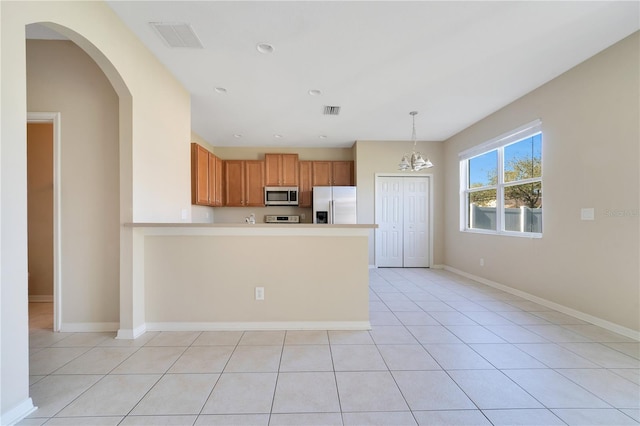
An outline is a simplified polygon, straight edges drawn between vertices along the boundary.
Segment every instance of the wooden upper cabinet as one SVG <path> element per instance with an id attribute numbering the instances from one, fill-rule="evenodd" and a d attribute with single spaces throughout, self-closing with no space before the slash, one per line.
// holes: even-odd
<path id="1" fill-rule="evenodd" d="M 225 164 L 225 194 L 226 206 L 233 206 L 240 207 L 253 206 L 257 207 L 264 206 L 264 180 L 265 162 L 253 160 L 228 160 L 224 162 Z"/>
<path id="2" fill-rule="evenodd" d="M 265 154 L 265 186 L 298 186 L 299 182 L 298 177 L 298 154 Z"/>
<path id="3" fill-rule="evenodd" d="M 312 207 L 312 196 L 313 178 L 312 161 L 299 161 L 299 207 Z"/>
<path id="4" fill-rule="evenodd" d="M 259 207 L 264 206 L 265 167 L 265 161 L 247 160 L 245 163 L 245 206 L 254 206 Z"/>
<path id="5" fill-rule="evenodd" d="M 192 192 L 192 204 L 203 205 L 209 205 L 209 166 L 209 151 L 197 144 L 193 143 L 191 145 L 191 174 L 192 182 L 191 186 Z"/>
<path id="6" fill-rule="evenodd" d="M 244 174 L 244 161 L 240 160 L 227 160 L 224 162 L 225 176 L 225 206 L 236 206 L 240 207 L 244 206 L 245 183 Z"/>
<path id="7" fill-rule="evenodd" d="M 211 206 L 221 206 L 224 204 L 223 195 L 223 161 L 205 148 L 195 143 L 191 143 L 191 162 L 192 168 L 191 172 L 192 180 L 192 204 Z"/>
<path id="8" fill-rule="evenodd" d="M 354 184 L 353 175 L 354 165 L 353 161 L 314 161 L 312 165 L 313 171 L 313 186 L 350 186 Z"/>
<path id="9" fill-rule="evenodd" d="M 209 153 L 209 197 L 210 205 L 215 206 L 223 206 L 224 202 L 223 179 L 224 173 L 223 161 L 218 157 L 213 154 Z"/>
<path id="10" fill-rule="evenodd" d="M 331 161 L 312 161 L 312 178 L 313 186 L 332 186 L 332 168 Z"/>
<path id="11" fill-rule="evenodd" d="M 353 177 L 354 173 L 354 165 L 353 161 L 332 161 L 332 185 L 337 186 L 352 186 L 354 181 Z"/>
<path id="12" fill-rule="evenodd" d="M 264 206 L 264 186 L 297 186 L 299 190 L 299 207 L 312 207 L 312 186 L 349 186 L 354 184 L 354 161 L 299 161 L 298 154 L 265 154 L 265 160 L 222 160 L 197 143 L 191 143 L 192 194 L 192 204 L 211 206 L 259 207 Z"/>

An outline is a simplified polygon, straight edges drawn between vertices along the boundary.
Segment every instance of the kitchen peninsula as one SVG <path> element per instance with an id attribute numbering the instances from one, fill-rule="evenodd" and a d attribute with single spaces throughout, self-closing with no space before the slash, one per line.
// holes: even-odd
<path id="1" fill-rule="evenodd" d="M 377 225 L 252 224 L 154 223 L 134 223 L 123 225 L 132 229 L 133 279 L 129 286 L 121 286 L 121 309 L 130 310 L 130 321 L 121 322 L 118 338 L 135 338 L 147 331 L 207 330 L 328 329 L 369 329 L 368 284 L 368 232 Z M 257 301 L 261 288 L 265 299 Z"/>

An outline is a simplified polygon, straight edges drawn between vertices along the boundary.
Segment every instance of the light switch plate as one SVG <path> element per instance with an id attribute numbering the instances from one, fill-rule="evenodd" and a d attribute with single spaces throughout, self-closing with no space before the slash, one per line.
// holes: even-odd
<path id="1" fill-rule="evenodd" d="M 593 208 L 582 208 L 581 211 L 581 220 L 595 220 L 595 209 Z"/>

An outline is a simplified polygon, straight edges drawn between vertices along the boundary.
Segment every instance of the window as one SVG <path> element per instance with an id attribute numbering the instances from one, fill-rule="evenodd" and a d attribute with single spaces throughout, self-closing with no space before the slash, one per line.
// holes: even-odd
<path id="1" fill-rule="evenodd" d="M 542 236 L 542 141 L 541 122 L 537 120 L 513 131 L 466 151 L 460 153 L 461 201 L 461 230 L 465 231 L 536 237 Z"/>

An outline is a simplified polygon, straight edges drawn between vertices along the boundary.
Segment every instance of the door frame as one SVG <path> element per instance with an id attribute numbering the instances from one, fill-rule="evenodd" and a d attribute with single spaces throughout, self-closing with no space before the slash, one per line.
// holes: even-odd
<path id="1" fill-rule="evenodd" d="M 61 116 L 60 112 L 27 112 L 27 123 L 53 123 L 53 235 L 53 332 L 60 332 L 62 312 L 62 293 L 61 288 L 62 284 L 61 233 L 61 127 Z"/>
<path id="2" fill-rule="evenodd" d="M 374 223 L 377 222 L 379 196 L 378 191 L 378 186 L 379 178 L 388 177 L 415 178 L 428 178 L 428 191 L 429 189 L 428 200 L 429 205 L 428 210 L 429 218 L 428 223 L 429 239 L 428 243 L 429 251 L 429 268 L 433 268 L 434 263 L 433 258 L 433 225 L 434 221 L 433 216 L 433 185 L 434 187 L 433 181 L 434 177 L 433 173 L 413 173 L 409 175 L 405 173 L 386 173 L 383 172 L 374 174 Z M 374 231 L 374 264 L 376 268 L 378 267 L 377 263 L 378 257 L 376 239 L 376 234 Z"/>

